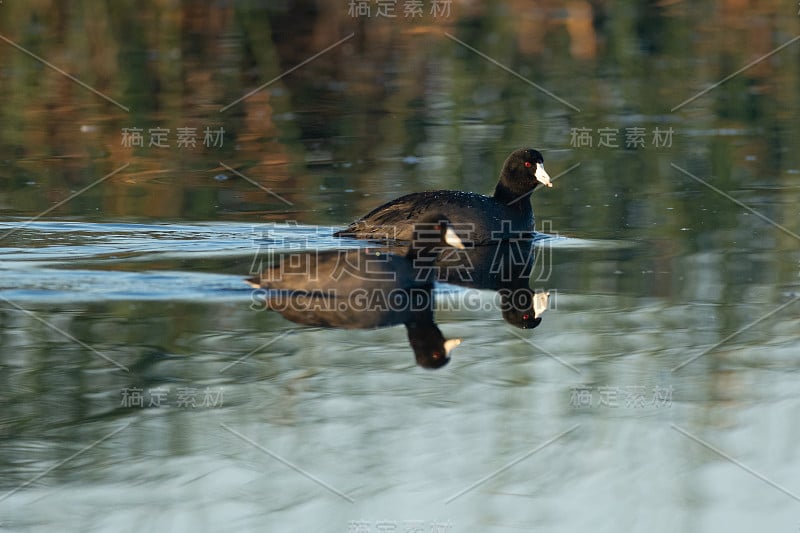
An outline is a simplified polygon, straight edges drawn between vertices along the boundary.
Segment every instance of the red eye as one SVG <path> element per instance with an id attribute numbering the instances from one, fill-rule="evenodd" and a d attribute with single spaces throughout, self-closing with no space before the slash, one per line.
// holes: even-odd
<path id="1" fill-rule="evenodd" d="M 526 321 L 529 320 L 530 316 L 529 314 L 524 314 L 522 318 Z"/>
<path id="2" fill-rule="evenodd" d="M 524 163 L 525 167 L 530 168 L 532 165 L 532 163 L 527 161 Z"/>

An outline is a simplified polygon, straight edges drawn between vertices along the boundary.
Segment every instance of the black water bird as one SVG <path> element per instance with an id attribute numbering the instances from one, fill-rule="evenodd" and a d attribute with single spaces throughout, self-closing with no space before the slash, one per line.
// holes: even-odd
<path id="1" fill-rule="evenodd" d="M 408 194 L 378 207 L 343 230 L 336 232 L 334 236 L 362 239 L 411 241 L 414 223 L 435 212 L 444 214 L 455 227 L 464 227 L 462 239 L 479 245 L 506 238 L 510 234 L 521 232 L 534 232 L 534 217 L 529 197 L 537 185 L 542 184 L 551 187 L 551 180 L 544 168 L 542 154 L 535 149 L 520 149 L 511 153 L 504 163 L 493 196 L 487 196 L 470 192 L 440 190 Z"/>

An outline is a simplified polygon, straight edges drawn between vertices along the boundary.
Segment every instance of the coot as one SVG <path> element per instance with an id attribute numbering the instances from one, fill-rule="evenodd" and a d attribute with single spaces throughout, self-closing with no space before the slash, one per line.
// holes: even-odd
<path id="1" fill-rule="evenodd" d="M 494 193 L 491 197 L 469 192 L 443 190 L 409 194 L 378 207 L 343 230 L 336 232 L 333 236 L 363 239 L 393 239 L 407 241 L 412 239 L 413 224 L 433 212 L 441 212 L 454 224 L 463 229 L 463 238 L 479 245 L 503 239 L 510 235 L 533 231 L 534 219 L 529 196 L 539 183 L 552 187 L 550 178 L 545 170 L 541 153 L 533 149 L 520 149 L 511 153 L 504 163 Z"/>

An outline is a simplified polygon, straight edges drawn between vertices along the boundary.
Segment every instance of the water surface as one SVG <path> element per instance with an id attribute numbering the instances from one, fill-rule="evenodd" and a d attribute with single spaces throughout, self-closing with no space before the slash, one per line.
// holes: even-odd
<path id="1" fill-rule="evenodd" d="M 129 108 L 125 111 L 4 42 L 0 47 L 0 208 L 0 526 L 11 531 L 449 531 L 795 531 L 800 517 L 798 350 L 800 143 L 799 42 L 785 47 L 694 100 L 681 103 L 800 34 L 796 6 L 775 3 L 743 8 L 730 2 L 593 4 L 455 3 L 449 17 L 402 18 L 352 17 L 342 5 L 292 1 L 264 9 L 244 1 L 207 7 L 74 5 L 58 12 L 49 3 L 1 5 L 0 33 Z M 533 193 L 542 262 L 530 286 L 551 292 L 551 305 L 538 329 L 521 331 L 503 321 L 491 291 L 478 291 L 475 307 L 442 305 L 435 317 L 445 336 L 463 338 L 449 365 L 435 372 L 416 367 L 403 326 L 353 332 L 297 326 L 274 313 L 253 310 L 251 291 L 243 282 L 263 253 L 365 245 L 331 238 L 329 230 L 402 193 L 436 187 L 490 192 L 504 156 L 522 144 L 541 149 L 555 187 Z M 122 128 L 168 128 L 169 148 L 123 146 Z M 178 147 L 177 131 L 183 127 L 225 129 L 222 146 Z M 219 110 L 352 33 L 352 37 L 225 111 Z M 559 97 L 550 96 L 497 66 L 497 62 Z M 440 302 L 464 289 L 442 284 Z M 655 134 L 672 129 L 670 143 Z"/>

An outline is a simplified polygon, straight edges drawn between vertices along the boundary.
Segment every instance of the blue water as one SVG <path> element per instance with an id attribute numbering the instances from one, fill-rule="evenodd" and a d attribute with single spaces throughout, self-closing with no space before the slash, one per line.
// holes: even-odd
<path id="1" fill-rule="evenodd" d="M 294 325 L 274 313 L 252 310 L 250 289 L 243 283 L 257 252 L 365 245 L 329 238 L 330 228 L 288 224 L 101 224 L 51 221 L 28 224 L 5 222 L 3 230 L 18 228 L 0 247 L 3 355 L 0 387 L 5 398 L 1 417 L 4 478 L 0 509 L 4 526 L 13 530 L 50 529 L 64 523 L 71 529 L 261 530 L 269 524 L 291 524 L 287 531 L 347 531 L 359 524 L 420 524 L 457 531 L 525 529 L 705 530 L 705 524 L 778 529 L 796 520 L 793 498 L 692 439 L 713 445 L 794 494 L 799 472 L 792 420 L 800 402 L 796 388 L 798 323 L 792 307 L 730 340 L 728 335 L 793 296 L 787 292 L 776 305 L 754 290 L 742 291 L 740 304 L 715 303 L 704 271 L 678 267 L 686 287 L 699 287 L 694 301 L 674 301 L 608 288 L 622 273 L 652 278 L 649 249 L 636 242 L 549 238 L 539 242 L 539 253 L 552 253 L 554 276 L 542 285 L 554 298 L 540 328 L 520 331 L 503 322 L 491 291 L 478 291 L 478 306 L 443 305 L 436 316 L 445 336 L 463 338 L 449 366 L 433 372 L 416 367 L 402 326 L 369 331 L 331 330 Z M 587 262 L 595 264 L 595 277 L 577 278 L 570 273 Z M 677 264 L 713 261 L 715 256 L 700 251 Z M 440 296 L 469 290 L 442 284 Z M 623 524 L 603 522 L 610 513 L 624 516 Z M 143 405 L 125 403 L 138 389 Z M 581 501 L 582 513 L 569 511 Z M 673 368 L 700 355 L 676 372 Z"/>

